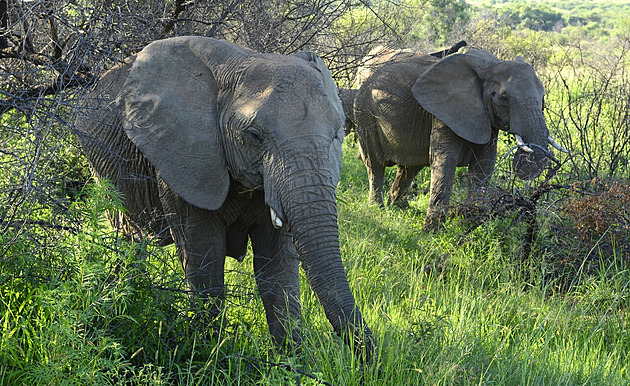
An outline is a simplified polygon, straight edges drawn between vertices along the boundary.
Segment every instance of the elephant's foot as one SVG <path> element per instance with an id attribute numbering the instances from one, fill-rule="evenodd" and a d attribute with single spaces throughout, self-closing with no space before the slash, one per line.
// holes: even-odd
<path id="1" fill-rule="evenodd" d="M 202 331 L 205 336 L 209 339 L 215 339 L 220 336 L 227 325 L 227 322 L 223 308 L 223 301 L 213 301 L 217 299 L 194 297 L 191 300 L 190 310 L 192 311 L 191 327 L 197 331 Z"/>
<path id="2" fill-rule="evenodd" d="M 400 189 L 392 189 L 389 193 L 389 205 L 402 209 L 406 209 L 409 208 L 409 199 L 413 199 L 415 195 L 414 193 L 407 189 L 404 190 Z"/>
<path id="3" fill-rule="evenodd" d="M 293 326 L 289 325 L 284 327 L 285 329 L 280 337 L 272 331 L 271 333 L 276 346 L 280 352 L 286 355 L 295 355 L 299 356 L 302 355 L 302 347 L 303 335 L 298 323 Z M 295 321 L 291 322 L 295 324 Z"/>
<path id="4" fill-rule="evenodd" d="M 444 221 L 446 217 L 445 211 L 437 211 L 435 212 L 428 212 L 426 217 L 425 222 L 422 228 L 422 231 L 427 232 L 434 232 L 440 230 L 443 226 Z"/>
<path id="5" fill-rule="evenodd" d="M 407 197 L 390 197 L 389 205 L 393 207 L 396 207 L 400 209 L 405 209 L 409 208 L 409 203 L 407 199 Z"/>
<path id="6" fill-rule="evenodd" d="M 383 199 L 379 199 L 375 196 L 370 195 L 369 201 L 369 205 L 374 206 L 378 205 L 380 208 L 384 208 L 385 207 Z"/>

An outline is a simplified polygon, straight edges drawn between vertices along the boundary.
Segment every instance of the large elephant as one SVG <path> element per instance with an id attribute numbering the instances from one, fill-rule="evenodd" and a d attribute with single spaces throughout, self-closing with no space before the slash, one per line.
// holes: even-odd
<path id="1" fill-rule="evenodd" d="M 488 179 L 494 168 L 497 150 L 497 138 L 499 130 L 505 130 L 515 135 L 519 147 L 513 159 L 513 167 L 517 176 L 523 179 L 535 178 L 541 173 L 549 156 L 547 144 L 550 139 L 542 109 L 544 88 L 531 66 L 522 60 L 502 61 L 488 51 L 472 50 L 464 54 L 455 54 L 441 58 L 419 54 L 409 54 L 381 65 L 362 84 L 355 98 L 354 107 L 355 121 L 361 156 L 368 170 L 371 202 L 383 204 L 382 189 L 385 166 L 398 165 L 397 175 L 389 192 L 390 204 L 406 206 L 406 195 L 415 175 L 425 166 L 431 166 L 430 199 L 424 229 L 432 229 L 441 224 L 450 198 L 456 166 L 468 166 L 472 190 Z"/>
<path id="2" fill-rule="evenodd" d="M 77 121 L 81 142 L 96 176 L 111 180 L 124 195 L 126 210 L 121 225 L 131 231 L 147 229 L 176 243 L 187 282 L 192 291 L 211 302 L 216 313 L 225 294 L 224 265 L 226 256 L 242 258 L 251 239 L 256 282 L 265 308 L 270 332 L 277 344 L 300 340 L 299 328 L 286 329 L 300 319 L 299 286 L 299 261 L 305 270 L 310 283 L 335 331 L 370 351 L 373 339 L 351 292 L 340 256 L 335 191 L 340 174 L 344 116 L 335 85 L 328 69 L 319 57 L 309 51 L 290 56 L 258 53 L 223 41 L 202 37 L 179 37 L 154 42 L 104 75 L 87 99 L 85 112 Z"/>

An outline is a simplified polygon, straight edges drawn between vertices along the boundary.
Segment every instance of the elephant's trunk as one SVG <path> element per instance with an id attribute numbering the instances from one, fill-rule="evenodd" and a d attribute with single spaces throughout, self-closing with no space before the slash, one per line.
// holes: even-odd
<path id="1" fill-rule="evenodd" d="M 328 163 L 328 151 L 323 149 L 313 158 L 311 149 L 308 153 L 294 151 L 284 167 L 286 174 L 279 176 L 282 187 L 279 191 L 279 199 L 287 228 L 292 234 L 297 251 L 312 288 L 323 307 L 327 318 L 337 333 L 344 338 L 354 340 L 355 349 L 360 350 L 364 347 L 368 353 L 372 350 L 372 334 L 363 319 L 349 286 L 340 254 L 335 191 L 330 172 L 326 167 Z"/>
<path id="2" fill-rule="evenodd" d="M 518 177 L 524 180 L 528 180 L 538 177 L 544 169 L 550 155 L 547 148 L 549 134 L 541 108 L 538 104 L 533 103 L 529 104 L 522 104 L 512 108 L 513 112 L 510 121 L 510 132 L 523 138 L 524 145 L 520 146 L 513 160 L 513 169 Z"/>

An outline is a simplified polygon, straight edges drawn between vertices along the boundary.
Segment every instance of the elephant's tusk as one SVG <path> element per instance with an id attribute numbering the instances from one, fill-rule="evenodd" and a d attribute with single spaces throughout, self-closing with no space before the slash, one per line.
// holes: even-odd
<path id="1" fill-rule="evenodd" d="M 519 147 L 525 152 L 529 153 L 533 153 L 534 152 L 530 147 L 525 144 L 521 136 L 517 134 L 514 134 L 514 136 Z"/>
<path id="2" fill-rule="evenodd" d="M 548 140 L 549 144 L 556 149 L 560 151 L 565 153 L 569 153 L 569 151 L 560 145 L 550 136 L 549 135 Z"/>
<path id="3" fill-rule="evenodd" d="M 278 229 L 282 228 L 283 224 L 283 223 L 277 215 L 275 211 L 271 208 L 270 209 L 271 221 L 274 228 Z"/>

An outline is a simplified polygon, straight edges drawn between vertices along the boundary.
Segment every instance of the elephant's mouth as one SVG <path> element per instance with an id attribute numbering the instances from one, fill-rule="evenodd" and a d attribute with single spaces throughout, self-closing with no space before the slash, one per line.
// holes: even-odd
<path id="1" fill-rule="evenodd" d="M 518 149 L 513 161 L 513 169 L 519 179 L 527 181 L 538 177 L 542 172 L 548 163 L 548 158 L 544 152 L 540 150 L 536 150 L 532 152 L 528 152 L 522 149 Z"/>
<path id="2" fill-rule="evenodd" d="M 559 161 L 547 150 L 546 144 L 542 146 L 535 143 L 526 143 L 519 135 L 514 134 L 517 144 L 518 149 L 513 161 L 513 169 L 519 179 L 526 180 L 530 180 L 538 177 L 545 168 L 550 160 L 558 165 Z M 550 136 L 545 140 L 554 148 L 562 152 L 569 153 L 566 149 L 561 146 Z"/>

